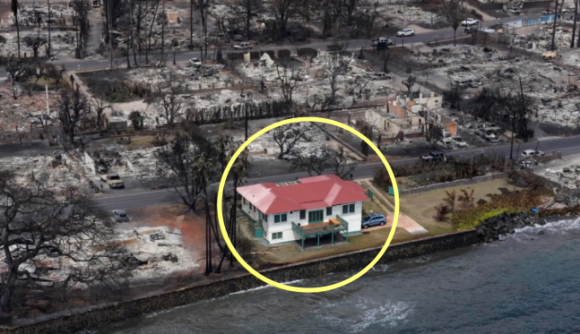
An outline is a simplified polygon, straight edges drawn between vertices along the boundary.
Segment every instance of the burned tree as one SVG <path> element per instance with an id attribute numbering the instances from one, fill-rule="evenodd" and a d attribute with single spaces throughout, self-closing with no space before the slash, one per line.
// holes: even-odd
<path id="1" fill-rule="evenodd" d="M 288 27 L 288 21 L 291 17 L 295 17 L 299 16 L 304 17 L 308 17 L 311 11 L 310 7 L 313 3 L 309 0 L 274 0 L 272 3 L 272 7 L 274 12 L 274 16 L 277 28 L 277 34 L 278 40 L 282 40 L 286 38 L 288 34 L 287 25 Z"/>
<path id="2" fill-rule="evenodd" d="M 75 39 L 77 43 L 77 58 L 82 58 L 83 53 L 83 49 L 88 41 L 89 33 L 90 30 L 89 13 L 90 4 L 88 0 L 74 0 L 71 4 L 71 6 L 75 12 L 75 29 L 76 35 Z"/>
<path id="3" fill-rule="evenodd" d="M 338 53 L 334 53 L 332 56 L 324 66 L 324 68 L 329 83 L 330 89 L 330 93 L 325 103 L 324 107 L 336 105 L 337 101 L 336 94 L 338 90 L 338 77 L 347 73 L 349 64 L 348 65 L 348 61 L 343 59 Z"/>
<path id="4" fill-rule="evenodd" d="M 165 118 L 168 129 L 173 129 L 184 106 L 184 102 L 181 95 L 185 93 L 185 88 L 173 74 L 164 75 L 164 80 L 158 87 L 151 97 L 155 106 Z"/>
<path id="5" fill-rule="evenodd" d="M 301 150 L 296 153 L 295 159 L 292 160 L 292 170 L 306 170 L 311 175 L 320 175 L 328 171 L 338 176 L 343 179 L 348 179 L 355 169 L 358 164 L 350 158 L 345 150 L 342 146 L 337 150 L 325 145 L 317 151 L 308 154 Z"/>
<path id="6" fill-rule="evenodd" d="M 0 242 L 5 258 L 4 263 L 8 269 L 0 274 L 0 311 L 5 314 L 27 301 L 42 299 L 48 294 L 57 294 L 61 297 L 67 297 L 66 292 L 76 286 L 86 287 L 97 286 L 114 286 L 127 271 L 122 250 L 117 244 L 111 242 L 114 238 L 108 215 L 80 190 L 72 187 L 57 191 L 46 189 L 40 182 L 29 188 L 21 186 L 10 172 L 0 171 L 0 210 L 4 213 L 0 218 Z M 54 263 L 63 263 L 58 270 L 59 275 L 47 275 L 33 265 L 47 259 L 55 259 Z"/>
<path id="7" fill-rule="evenodd" d="M 441 13 L 445 20 L 448 25 L 451 26 L 454 32 L 454 46 L 456 46 L 456 32 L 460 24 L 462 15 L 462 9 L 461 0 L 450 0 L 445 2 Z"/>
<path id="8" fill-rule="evenodd" d="M 19 18 L 18 14 L 19 10 L 19 5 L 18 0 L 11 0 L 11 11 L 13 15 L 14 19 L 14 23 L 16 27 L 17 33 L 17 44 L 18 56 L 19 60 L 21 58 L 20 45 L 20 35 Z"/>
<path id="9" fill-rule="evenodd" d="M 64 133 L 68 135 L 69 144 L 74 144 L 75 133 L 80 121 L 84 118 L 87 117 L 90 111 L 90 106 L 87 98 L 80 90 L 78 86 L 76 88 L 64 91 L 61 93 L 60 106 L 58 111 L 60 120 Z"/>
<path id="10" fill-rule="evenodd" d="M 103 121 L 102 116 L 106 108 L 111 108 L 111 105 L 110 105 L 104 100 L 95 96 L 90 103 L 95 112 L 96 118 L 96 123 L 98 131 L 102 134 L 102 125 Z"/>
<path id="11" fill-rule="evenodd" d="M 59 66 L 49 63 L 48 63 L 44 65 L 44 73 L 45 77 L 51 80 L 53 80 L 55 85 L 59 86 L 63 76 L 63 75 L 66 71 L 64 64 L 59 65 Z"/>
<path id="12" fill-rule="evenodd" d="M 38 59 L 38 49 L 47 43 L 47 41 L 46 37 L 39 35 L 34 36 L 32 35 L 28 35 L 23 38 L 23 41 L 27 47 L 31 48 L 33 51 L 33 55 L 34 59 Z"/>
<path id="13" fill-rule="evenodd" d="M 402 84 L 407 87 L 407 95 L 410 99 L 411 95 L 412 89 L 416 82 L 416 78 L 414 75 L 410 74 L 409 74 L 407 78 L 403 80 L 402 79 Z"/>
<path id="14" fill-rule="evenodd" d="M 300 79 L 301 73 L 287 62 L 283 62 L 282 64 L 276 64 L 276 71 L 280 85 L 281 90 L 284 101 L 288 108 L 293 104 L 293 93 L 295 88 L 297 84 Z"/>
<path id="15" fill-rule="evenodd" d="M 210 187 L 221 178 L 225 165 L 229 160 L 228 152 L 232 149 L 231 138 L 226 136 L 215 142 L 204 137 L 198 128 L 190 122 L 186 122 L 181 125 L 169 147 L 159 151 L 157 155 L 158 161 L 170 171 L 170 181 L 175 184 L 175 190 L 189 210 L 196 213 L 200 212 L 200 206 L 206 218 L 206 267 L 205 274 L 208 275 L 213 272 L 212 253 L 213 246 L 217 245 L 222 254 L 226 251 L 226 247 L 221 243 L 217 219 L 212 218 L 212 207 L 216 208 L 217 195 Z"/>
<path id="16" fill-rule="evenodd" d="M 272 132 L 272 138 L 278 146 L 280 151 L 277 158 L 281 159 L 287 154 L 294 150 L 299 141 L 305 137 L 306 127 L 303 127 L 299 124 L 290 124 L 277 127 Z"/>

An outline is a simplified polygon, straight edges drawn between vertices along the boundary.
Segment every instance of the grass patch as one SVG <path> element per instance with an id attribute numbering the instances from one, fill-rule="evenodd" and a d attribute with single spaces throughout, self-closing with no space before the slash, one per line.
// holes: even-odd
<path id="1" fill-rule="evenodd" d="M 155 140 L 155 136 L 135 136 L 131 137 L 131 143 L 126 146 L 128 150 L 133 150 L 138 149 L 149 148 L 154 147 L 153 142 Z"/>
<path id="2" fill-rule="evenodd" d="M 533 208 L 538 206 L 543 203 L 543 198 L 547 195 L 545 191 L 529 190 L 513 191 L 507 194 L 489 194 L 490 202 L 471 208 L 459 210 L 454 213 L 452 219 L 453 228 L 457 231 L 467 230 L 475 227 L 485 220 L 504 213 L 525 212 L 529 211 Z"/>

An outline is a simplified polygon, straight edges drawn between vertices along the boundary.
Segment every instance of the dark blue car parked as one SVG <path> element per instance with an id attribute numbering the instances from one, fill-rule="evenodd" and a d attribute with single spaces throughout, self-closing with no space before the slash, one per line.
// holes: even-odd
<path id="1" fill-rule="evenodd" d="M 361 224 L 364 229 L 374 226 L 381 225 L 385 225 L 386 223 L 386 218 L 383 214 L 379 213 L 372 213 L 367 216 L 363 218 Z"/>

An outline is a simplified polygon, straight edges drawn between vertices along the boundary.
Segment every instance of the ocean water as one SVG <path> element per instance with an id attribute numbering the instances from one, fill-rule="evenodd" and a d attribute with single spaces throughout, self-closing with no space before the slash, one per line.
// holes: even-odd
<path id="1" fill-rule="evenodd" d="M 378 265 L 357 281 L 337 290 L 316 294 L 300 294 L 283 291 L 270 287 L 263 287 L 141 317 L 100 329 L 96 333 L 132 334 L 187 333 L 315 333 L 319 334 L 354 333 L 544 333 L 580 333 L 580 221 L 565 220 L 538 227 L 528 227 L 508 236 L 505 241 L 486 244 L 385 265 Z M 290 284 L 304 286 L 317 286 L 331 284 L 344 279 L 352 273 L 340 273 L 309 280 L 294 282 Z"/>

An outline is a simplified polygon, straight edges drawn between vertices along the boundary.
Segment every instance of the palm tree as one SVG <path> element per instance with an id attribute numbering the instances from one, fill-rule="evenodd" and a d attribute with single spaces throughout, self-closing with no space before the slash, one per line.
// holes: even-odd
<path id="1" fill-rule="evenodd" d="M 21 58 L 20 45 L 19 23 L 18 18 L 18 11 L 19 5 L 18 0 L 12 0 L 11 3 L 11 10 L 13 14 L 15 22 L 17 33 L 18 56 L 19 60 Z"/>

